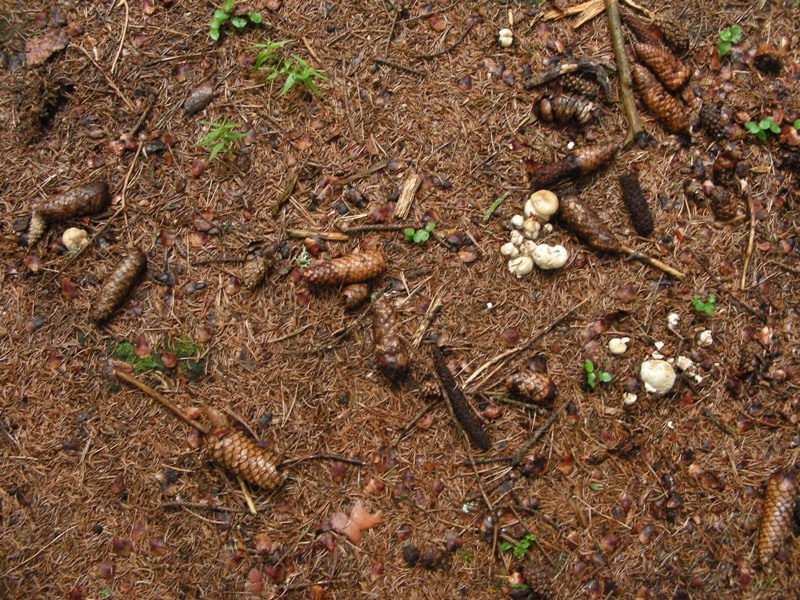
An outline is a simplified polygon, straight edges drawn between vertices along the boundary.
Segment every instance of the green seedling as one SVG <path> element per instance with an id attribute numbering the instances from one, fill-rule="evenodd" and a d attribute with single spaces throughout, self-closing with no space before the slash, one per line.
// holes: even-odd
<path id="1" fill-rule="evenodd" d="M 591 390 L 594 390 L 597 384 L 610 382 L 612 379 L 611 375 L 607 372 L 600 370 L 596 370 L 591 360 L 587 359 L 584 364 L 584 368 L 586 373 L 587 383 Z"/>
<path id="2" fill-rule="evenodd" d="M 706 302 L 702 301 L 698 294 L 694 294 L 692 301 L 693 308 L 698 312 L 706 314 L 708 316 L 712 316 L 715 310 L 715 304 L 716 298 L 713 293 L 709 293 L 706 298 Z"/>
<path id="3" fill-rule="evenodd" d="M 780 127 L 774 123 L 772 118 L 769 117 L 759 122 L 751 121 L 744 124 L 746 129 L 751 133 L 757 136 L 760 141 L 765 141 L 767 137 L 767 131 L 776 134 L 780 133 Z"/>
<path id="4" fill-rule="evenodd" d="M 419 244 L 428 240 L 430 236 L 430 232 L 435 228 L 435 224 L 431 222 L 427 224 L 424 228 L 417 230 L 413 228 L 406 228 L 402 231 L 407 241 Z"/>
<path id="5" fill-rule="evenodd" d="M 234 15 L 235 4 L 235 0 L 225 0 L 221 8 L 215 10 L 209 23 L 209 35 L 213 41 L 218 41 L 220 38 L 220 29 L 224 23 L 229 21 L 236 31 L 241 33 L 249 24 L 257 25 L 262 23 L 262 17 L 260 13 L 248 12 L 243 15 Z"/>
<path id="6" fill-rule="evenodd" d="M 311 264 L 312 260 L 311 256 L 307 249 L 308 248 L 303 247 L 300 253 L 297 258 L 297 262 L 300 269 L 304 269 L 308 268 Z"/>
<path id="7" fill-rule="evenodd" d="M 275 42 L 268 38 L 266 43 L 255 44 L 249 47 L 253 50 L 259 50 L 254 63 L 253 70 L 258 71 L 268 69 L 274 70 L 283 58 L 275 51 L 293 42 L 295 40 L 286 40 Z"/>
<path id="8" fill-rule="evenodd" d="M 718 43 L 718 49 L 720 57 L 723 57 L 729 53 L 733 45 L 737 45 L 741 39 L 742 31 L 741 27 L 738 25 L 734 25 L 729 28 L 721 30 L 719 34 L 720 41 Z"/>
<path id="9" fill-rule="evenodd" d="M 793 124 L 793 126 L 796 130 L 800 131 L 800 119 L 797 119 Z"/>
<path id="10" fill-rule="evenodd" d="M 201 124 L 211 127 L 210 131 L 198 142 L 197 146 L 210 147 L 211 151 L 209 157 L 209 161 L 213 160 L 219 152 L 233 152 L 233 142 L 244 137 L 248 134 L 234 131 L 240 127 L 237 123 L 229 123 L 225 118 L 221 123 L 217 123 L 206 121 L 201 121 Z"/>
<path id="11" fill-rule="evenodd" d="M 328 78 L 311 68 L 306 61 L 296 55 L 292 55 L 291 58 L 283 60 L 282 65 L 268 67 L 272 72 L 266 78 L 267 81 L 273 80 L 279 77 L 285 76 L 284 84 L 278 96 L 283 96 L 291 90 L 297 83 L 317 96 L 322 97 L 322 95 L 314 83 L 314 79 L 327 80 Z"/>
<path id="12" fill-rule="evenodd" d="M 524 557 L 526 552 L 533 542 L 537 541 L 537 536 L 532 534 L 527 534 L 521 539 L 517 543 L 513 543 L 506 541 L 501 542 L 500 549 L 505 552 L 511 551 L 516 556 L 520 558 Z"/>

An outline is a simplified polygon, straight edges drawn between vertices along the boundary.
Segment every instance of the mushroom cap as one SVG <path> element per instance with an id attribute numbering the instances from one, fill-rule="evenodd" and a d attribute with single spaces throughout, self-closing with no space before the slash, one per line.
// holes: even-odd
<path id="1" fill-rule="evenodd" d="M 559 205 L 558 197 L 551 190 L 539 190 L 534 192 L 526 202 L 524 209 L 526 216 L 534 216 L 545 222 L 549 221 L 550 217 L 558 211 Z"/>
<path id="2" fill-rule="evenodd" d="M 71 252 L 77 250 L 88 244 L 88 233 L 84 230 L 76 227 L 72 227 L 65 230 L 62 235 L 62 244 Z"/>
<path id="3" fill-rule="evenodd" d="M 541 244 L 536 247 L 533 253 L 532 257 L 537 266 L 541 269 L 549 270 L 563 267 L 569 259 L 569 254 L 565 247 L 561 245 L 552 246 L 545 244 Z"/>
<path id="4" fill-rule="evenodd" d="M 508 267 L 510 272 L 517 277 L 521 277 L 530 274 L 533 269 L 533 260 L 528 255 L 521 255 L 508 261 Z"/>
<path id="5" fill-rule="evenodd" d="M 640 377 L 645 385 L 645 389 L 652 393 L 662 394 L 671 390 L 674 385 L 676 379 L 676 375 L 674 369 L 671 364 L 663 360 L 657 359 L 644 361 L 641 365 L 640 370 Z"/>

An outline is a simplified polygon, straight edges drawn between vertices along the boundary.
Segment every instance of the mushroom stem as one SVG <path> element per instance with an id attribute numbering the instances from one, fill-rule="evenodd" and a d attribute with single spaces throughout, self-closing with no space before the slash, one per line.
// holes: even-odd
<path id="1" fill-rule="evenodd" d="M 641 253 L 629 247 L 623 245 L 619 247 L 621 251 L 628 253 L 631 258 L 650 265 L 664 272 L 677 279 L 681 280 L 685 278 L 685 274 L 682 272 L 677 270 L 663 262 L 657 259 Z"/>
<path id="2" fill-rule="evenodd" d="M 191 418 L 180 408 L 158 392 L 135 378 L 115 368 L 114 373 L 117 378 L 137 388 L 169 409 L 177 416 L 188 424 L 196 428 L 204 434 L 208 434 L 211 428 Z"/>

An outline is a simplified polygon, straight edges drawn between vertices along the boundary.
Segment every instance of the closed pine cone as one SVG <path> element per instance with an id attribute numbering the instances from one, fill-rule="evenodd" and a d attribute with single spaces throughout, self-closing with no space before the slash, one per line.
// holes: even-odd
<path id="1" fill-rule="evenodd" d="M 395 382 L 405 377 L 408 373 L 410 360 L 408 350 L 401 336 L 399 321 L 390 300 L 383 295 L 373 302 L 373 340 L 376 360 L 381 371 L 388 379 Z"/>
<path id="2" fill-rule="evenodd" d="M 260 249 L 254 249 L 249 252 L 242 269 L 242 283 L 247 290 L 252 290 L 259 286 L 265 278 L 270 266 L 269 262 Z"/>
<path id="3" fill-rule="evenodd" d="M 738 203 L 723 187 L 715 186 L 710 197 L 709 203 L 716 219 L 720 221 L 729 221 L 735 218 L 738 214 Z"/>
<path id="4" fill-rule="evenodd" d="M 647 202 L 642 192 L 638 177 L 635 171 L 631 171 L 627 173 L 621 174 L 619 178 L 621 187 L 623 202 L 630 216 L 632 225 L 638 234 L 643 237 L 648 237 L 653 233 L 654 227 L 653 218 Z"/>
<path id="5" fill-rule="evenodd" d="M 669 15 L 659 14 L 655 16 L 653 23 L 658 29 L 665 44 L 678 54 L 683 55 L 688 51 L 691 41 L 689 28 L 686 23 L 681 23 Z"/>
<path id="6" fill-rule="evenodd" d="M 239 431 L 225 428 L 216 428 L 206 435 L 207 448 L 210 458 L 215 462 L 235 475 L 241 477 L 244 481 L 268 491 L 276 489 L 283 485 L 285 478 L 277 469 L 279 461 L 273 453 L 259 446 L 243 433 Z"/>
<path id="7" fill-rule="evenodd" d="M 782 471 L 778 471 L 771 476 L 767 484 L 762 517 L 758 533 L 757 550 L 759 563 L 763 566 L 767 565 L 782 546 L 789 532 L 795 506 L 797 485 L 794 477 Z"/>
<path id="8" fill-rule="evenodd" d="M 721 140 L 727 137 L 727 130 L 730 122 L 725 113 L 717 106 L 711 103 L 705 102 L 699 112 L 699 118 L 702 127 L 712 139 Z"/>
<path id="9" fill-rule="evenodd" d="M 547 406 L 551 405 L 557 395 L 557 388 L 549 376 L 543 372 L 528 372 L 513 373 L 506 382 L 506 387 L 510 393 L 515 394 L 521 398 L 536 405 Z"/>
<path id="10" fill-rule="evenodd" d="M 636 42 L 633 46 L 637 56 L 645 65 L 651 69 L 662 83 L 667 90 L 674 91 L 680 89 L 688 80 L 691 74 L 690 69 L 665 46 Z"/>
<path id="11" fill-rule="evenodd" d="M 590 100 L 594 100 L 600 96 L 600 85 L 575 73 L 571 73 L 561 76 L 558 80 L 563 91 L 577 95 Z"/>
<path id="12" fill-rule="evenodd" d="M 344 256 L 306 268 L 302 272 L 303 280 L 310 284 L 320 286 L 334 286 L 367 281 L 374 278 L 383 273 L 386 268 L 386 260 L 380 251 L 365 251 Z"/>
<path id="13" fill-rule="evenodd" d="M 635 63 L 631 65 L 632 77 L 638 93 L 653 114 L 672 133 L 684 133 L 689 131 L 689 120 L 685 110 L 677 100 L 669 94 L 650 71 L 640 64 Z"/>

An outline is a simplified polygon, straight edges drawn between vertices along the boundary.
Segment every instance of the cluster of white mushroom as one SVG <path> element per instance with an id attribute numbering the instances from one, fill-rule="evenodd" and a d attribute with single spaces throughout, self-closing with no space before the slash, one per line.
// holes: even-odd
<path id="1" fill-rule="evenodd" d="M 550 190 L 540 190 L 533 193 L 524 205 L 524 214 L 515 215 L 511 220 L 512 231 L 510 241 L 502 245 L 500 249 L 501 254 L 508 259 L 508 270 L 518 278 L 528 275 L 533 271 L 534 265 L 543 270 L 549 270 L 563 267 L 569 259 L 569 253 L 563 245 L 536 244 L 535 240 L 543 233 L 548 233 L 553 230 L 548 220 L 558 211 L 558 197 Z"/>

